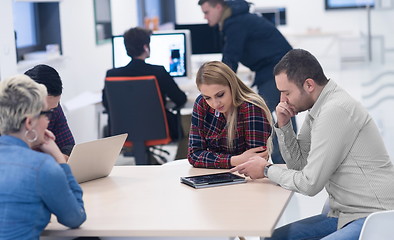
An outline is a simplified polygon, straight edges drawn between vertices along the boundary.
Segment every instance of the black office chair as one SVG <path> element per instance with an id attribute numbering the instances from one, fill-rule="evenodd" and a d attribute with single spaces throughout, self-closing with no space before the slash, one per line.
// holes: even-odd
<path id="1" fill-rule="evenodd" d="M 107 77 L 105 80 L 105 85 L 104 89 L 108 103 L 109 125 L 109 129 L 110 135 L 116 135 L 122 133 L 129 133 L 125 147 L 132 147 L 132 151 L 135 158 L 136 165 L 145 165 L 150 164 L 149 155 L 150 154 L 149 147 L 158 145 L 169 144 L 172 140 L 169 131 L 166 113 L 158 83 L 155 76 L 141 76 L 137 77 Z"/>

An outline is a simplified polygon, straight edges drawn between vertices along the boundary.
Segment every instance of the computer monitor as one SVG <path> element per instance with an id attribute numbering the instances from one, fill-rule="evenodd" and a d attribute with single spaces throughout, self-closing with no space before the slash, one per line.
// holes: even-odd
<path id="1" fill-rule="evenodd" d="M 368 6 L 372 8 L 373 8 L 375 4 L 375 0 L 325 0 L 325 9 L 327 10 L 338 9 L 342 9 L 361 8 L 365 8 Z"/>
<path id="2" fill-rule="evenodd" d="M 190 31 L 192 42 L 192 54 L 201 54 L 222 53 L 222 49 L 223 45 L 222 38 L 218 26 L 211 27 L 207 24 L 175 24 L 175 29 L 181 29 Z"/>
<path id="3" fill-rule="evenodd" d="M 171 76 L 175 78 L 179 78 L 183 77 L 188 78 L 192 78 L 191 65 L 191 48 L 190 31 L 186 30 L 173 30 L 169 31 L 156 31 L 151 35 L 150 48 L 150 57 L 145 60 L 147 63 L 164 66 Z M 131 59 L 127 54 L 124 44 L 123 35 L 112 36 L 113 58 L 113 67 L 118 68 L 127 65 Z"/>
<path id="4" fill-rule="evenodd" d="M 286 25 L 286 8 L 282 7 L 277 7 L 279 8 L 257 8 L 255 9 L 255 13 L 259 14 L 271 22 L 276 26 L 281 25 Z"/>

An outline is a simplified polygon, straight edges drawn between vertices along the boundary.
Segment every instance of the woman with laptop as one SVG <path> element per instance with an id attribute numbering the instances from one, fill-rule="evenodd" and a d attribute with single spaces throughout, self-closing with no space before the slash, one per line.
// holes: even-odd
<path id="1" fill-rule="evenodd" d="M 39 239 L 41 233 L 50 220 L 51 214 L 55 215 L 60 223 L 71 228 L 77 228 L 85 221 L 86 215 L 82 198 L 82 190 L 74 178 L 64 156 L 54 141 L 54 135 L 47 129 L 51 112 L 47 111 L 48 107 L 46 100 L 47 92 L 45 86 L 37 83 L 25 75 L 18 75 L 0 82 L 0 141 L 0 187 L 1 191 L 0 198 L 0 239 Z M 38 148 L 41 152 L 32 150 Z"/>
<path id="2" fill-rule="evenodd" d="M 196 80 L 196 84 L 201 94 L 196 100 L 194 104 L 189 137 L 188 160 L 194 167 L 217 168 L 230 168 L 245 162 L 250 158 L 257 155 L 267 157 L 271 150 L 272 116 L 264 100 L 256 93 L 242 82 L 230 68 L 224 63 L 217 61 L 212 61 L 202 65 L 197 73 Z"/>

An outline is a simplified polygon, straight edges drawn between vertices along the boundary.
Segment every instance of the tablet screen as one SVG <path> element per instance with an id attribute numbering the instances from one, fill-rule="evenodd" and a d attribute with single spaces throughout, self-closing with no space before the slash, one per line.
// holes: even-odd
<path id="1" fill-rule="evenodd" d="M 185 177 L 181 177 L 181 182 L 196 188 L 204 186 L 207 187 L 210 185 L 221 185 L 237 183 L 245 182 L 246 181 L 244 177 L 228 172 L 222 172 L 224 173 L 219 173 L 203 175 Z"/>

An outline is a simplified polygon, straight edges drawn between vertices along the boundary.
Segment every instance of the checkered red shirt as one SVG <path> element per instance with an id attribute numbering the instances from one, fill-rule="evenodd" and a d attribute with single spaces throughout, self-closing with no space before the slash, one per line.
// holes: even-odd
<path id="1" fill-rule="evenodd" d="M 72 134 L 67 123 L 67 121 L 63 111 L 59 103 L 58 107 L 54 108 L 53 110 L 53 114 L 50 121 L 48 126 L 48 130 L 52 131 L 54 134 L 56 138 L 55 142 L 63 153 L 69 155 L 72 148 L 75 144 L 75 142 Z"/>
<path id="2" fill-rule="evenodd" d="M 229 149 L 227 145 L 227 137 L 226 120 L 222 112 L 217 118 L 215 115 L 215 110 L 208 105 L 201 95 L 196 100 L 193 109 L 189 139 L 188 156 L 188 160 L 194 167 L 215 168 L 231 168 L 230 161 L 231 156 L 238 155 L 251 148 L 262 146 L 266 146 L 267 140 L 271 134 L 271 127 L 267 119 L 263 110 L 257 106 L 247 102 L 243 103 L 238 109 L 237 130 L 233 145 L 233 149 Z"/>

